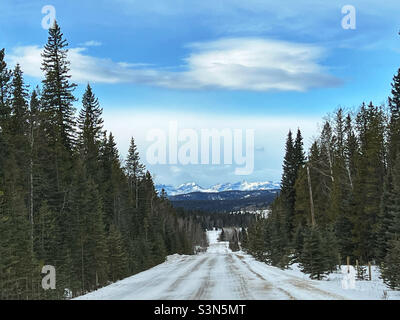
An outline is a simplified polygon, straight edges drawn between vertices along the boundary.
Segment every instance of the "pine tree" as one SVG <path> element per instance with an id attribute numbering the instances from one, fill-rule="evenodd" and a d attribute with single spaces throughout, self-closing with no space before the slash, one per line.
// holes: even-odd
<path id="1" fill-rule="evenodd" d="M 294 199 L 293 188 L 296 178 L 294 172 L 295 172 L 294 159 L 294 145 L 291 131 L 289 131 L 286 142 L 285 153 L 283 164 L 283 172 L 281 182 L 281 192 L 286 200 L 288 206 L 288 210 L 292 210 L 293 205 L 294 203 Z"/>
<path id="2" fill-rule="evenodd" d="M 295 141 L 294 142 L 293 150 L 294 174 L 295 178 L 297 178 L 298 173 L 299 169 L 303 167 L 306 159 L 304 150 L 303 145 L 303 138 L 300 129 L 298 129 Z"/>
<path id="3" fill-rule="evenodd" d="M 390 116 L 389 131 L 389 148 L 388 153 L 389 167 L 392 167 L 394 165 L 396 157 L 400 150 L 400 70 L 399 68 L 397 75 L 395 75 L 393 79 L 392 86 L 391 97 L 389 97 Z"/>
<path id="4" fill-rule="evenodd" d="M 303 227 L 301 223 L 299 223 L 296 228 L 296 230 L 293 238 L 293 242 L 292 246 L 294 250 L 294 254 L 293 261 L 296 262 L 300 262 L 301 258 L 301 256 L 304 244 L 304 231 Z"/>
<path id="5" fill-rule="evenodd" d="M 283 172 L 281 184 L 281 194 L 283 201 L 282 203 L 286 209 L 286 219 L 281 226 L 283 234 L 287 234 L 287 240 L 291 241 L 295 229 L 294 220 L 296 196 L 295 187 L 295 183 L 301 169 L 305 163 L 305 156 L 303 148 L 303 140 L 300 129 L 298 129 L 295 141 L 293 142 L 291 130 L 287 137 L 283 168 Z"/>
<path id="6" fill-rule="evenodd" d="M 399 239 L 391 241 L 389 249 L 384 261 L 383 265 L 381 267 L 381 276 L 384 282 L 392 289 L 396 290 L 400 290 L 400 240 Z"/>
<path id="7" fill-rule="evenodd" d="M 5 49 L 1 49 L 0 52 L 0 127 L 2 131 L 4 131 L 6 123 L 10 115 L 11 111 L 10 105 L 11 91 L 11 82 L 12 72 L 7 67 L 5 60 Z"/>
<path id="8" fill-rule="evenodd" d="M 100 152 L 101 178 L 100 177 L 101 183 L 100 192 L 103 199 L 104 221 L 107 232 L 111 224 L 114 224 L 119 227 L 118 216 L 118 209 L 117 202 L 119 190 L 119 184 L 122 172 L 120 164 L 119 155 L 112 133 L 109 133 L 108 139 L 104 132 L 104 137 L 102 141 Z"/>
<path id="9" fill-rule="evenodd" d="M 394 76 L 392 84 L 392 94 L 389 98 L 390 116 L 390 121 L 388 127 L 388 141 L 387 170 L 384 181 L 383 192 L 380 205 L 379 219 L 377 239 L 377 259 L 382 262 L 388 253 L 390 241 L 393 239 L 393 232 L 391 232 L 393 221 L 397 215 L 398 207 L 398 190 L 400 190 L 398 186 L 398 179 L 399 172 L 398 164 L 400 145 L 400 68 L 398 74 Z"/>
<path id="10" fill-rule="evenodd" d="M 375 254 L 378 262 L 379 263 L 383 262 L 388 252 L 389 244 L 392 239 L 393 235 L 390 231 L 391 226 L 393 222 L 393 214 L 395 214 L 395 202 L 397 197 L 393 192 L 393 177 L 392 170 L 390 170 L 390 174 L 388 173 L 385 177 L 383 192 L 380 205 L 380 209 L 378 217 L 377 230 L 377 241 Z"/>
<path id="11" fill-rule="evenodd" d="M 28 106 L 28 101 L 27 103 L 28 94 L 26 85 L 24 83 L 23 77 L 23 73 L 21 69 L 19 64 L 17 64 L 13 72 L 12 86 L 11 95 L 12 93 L 11 114 L 11 134 L 14 136 L 23 136 L 27 134 L 28 130 L 28 113 L 29 115 Z"/>
<path id="12" fill-rule="evenodd" d="M 107 259 L 108 255 L 105 228 L 104 227 L 102 206 L 99 194 L 96 186 L 92 179 L 85 176 L 83 165 L 81 165 L 76 170 L 73 187 L 74 192 L 71 196 L 71 206 L 67 218 L 69 223 L 68 240 L 73 254 L 71 258 L 74 266 L 75 274 L 80 274 L 76 281 L 79 281 L 80 292 L 87 292 L 93 290 L 107 282 L 108 273 L 107 264 Z"/>
<path id="13" fill-rule="evenodd" d="M 112 224 L 109 231 L 107 242 L 108 242 L 108 257 L 107 262 L 109 270 L 109 279 L 114 282 L 123 278 L 128 274 L 128 261 L 125 252 L 124 244 L 120 233 L 117 228 Z"/>
<path id="14" fill-rule="evenodd" d="M 352 117 L 349 113 L 345 118 L 344 131 L 343 154 L 344 160 L 341 159 L 341 154 L 339 151 L 339 164 L 338 168 L 339 172 L 338 178 L 333 187 L 333 192 L 332 209 L 335 213 L 336 218 L 335 225 L 335 232 L 338 243 L 339 250 L 343 256 L 353 256 L 354 248 L 354 243 L 351 237 L 352 231 L 354 227 L 352 219 L 353 203 L 354 194 L 353 193 L 357 165 L 359 145 L 354 130 Z"/>
<path id="15" fill-rule="evenodd" d="M 42 69 L 45 75 L 43 82 L 42 102 L 44 110 L 47 114 L 49 122 L 55 127 L 54 138 L 59 138 L 61 143 L 66 150 L 71 150 L 74 144 L 75 138 L 74 128 L 75 126 L 74 116 L 75 110 L 71 104 L 76 100 L 73 94 L 76 85 L 70 82 L 69 67 L 70 63 L 67 59 L 68 50 L 65 48 L 69 45 L 64 38 L 60 28 L 56 21 L 53 26 L 49 30 L 49 36 L 42 55 L 43 58 Z"/>
<path id="16" fill-rule="evenodd" d="M 66 208 L 72 177 L 71 173 L 73 170 L 73 156 L 76 137 L 75 127 L 76 125 L 74 117 L 75 110 L 72 104 L 75 100 L 73 95 L 73 91 L 76 85 L 70 83 L 69 66 L 69 62 L 67 59 L 67 43 L 62 34 L 59 26 L 56 21 L 53 27 L 49 29 L 49 36 L 42 55 L 43 60 L 42 65 L 42 69 L 44 73 L 43 88 L 41 94 L 41 125 L 44 133 L 39 152 L 42 156 L 38 165 L 38 169 L 41 173 L 46 183 L 41 191 L 53 211 L 62 214 Z M 63 234 L 63 226 L 57 226 Z M 60 217 L 57 223 L 64 223 Z"/>
<path id="17" fill-rule="evenodd" d="M 264 236 L 263 227 L 261 223 L 256 223 L 249 227 L 249 232 L 248 247 L 250 252 L 257 260 L 261 261 L 265 261 L 265 257 Z"/>
<path id="18" fill-rule="evenodd" d="M 283 204 L 286 212 L 285 213 L 286 218 L 284 224 L 281 228 L 285 228 L 287 230 L 284 233 L 290 236 L 293 231 L 292 218 L 293 220 L 295 201 L 295 194 L 294 187 L 296 179 L 297 170 L 297 166 L 295 160 L 295 149 L 291 131 L 289 131 L 286 143 L 284 160 L 283 165 L 283 172 L 281 182 L 281 195 L 283 199 Z M 296 156 L 300 156 L 297 153 Z M 299 148 L 299 145 L 296 146 Z"/>
<path id="19" fill-rule="evenodd" d="M 319 161 L 319 165 L 320 165 L 322 170 L 327 177 L 329 177 L 330 183 L 327 185 L 329 188 L 330 184 L 334 182 L 334 176 L 333 172 L 334 164 L 334 141 L 333 130 L 331 125 L 329 121 L 326 121 L 323 127 L 320 137 L 319 141 L 319 145 L 321 153 Z"/>
<path id="20" fill-rule="evenodd" d="M 348 181 L 350 185 L 352 190 L 354 189 L 353 182 L 355 173 L 356 161 L 359 147 L 356 135 L 355 135 L 353 126 L 353 122 L 352 118 L 350 114 L 348 114 L 345 121 L 345 127 L 344 131 L 345 137 L 344 150 L 345 164 L 348 177 Z"/>
<path id="21" fill-rule="evenodd" d="M 392 240 L 390 243 L 389 249 L 384 261 L 381 267 L 381 276 L 384 282 L 392 289 L 396 290 L 400 290 L 400 240 L 397 238 L 396 240 Z"/>
<path id="22" fill-rule="evenodd" d="M 386 235 L 390 242 L 391 241 L 396 240 L 400 238 L 400 162 L 396 157 L 396 162 L 394 167 L 392 171 L 392 187 L 390 192 L 388 196 L 388 201 L 387 206 L 388 212 L 387 214 L 388 218 Z M 400 155 L 397 156 L 400 158 Z"/>
<path id="23" fill-rule="evenodd" d="M 56 223 L 56 216 L 54 212 L 52 212 L 47 203 L 47 201 L 43 201 L 39 207 L 38 214 L 34 216 L 35 226 L 35 251 L 39 259 L 43 265 L 49 264 L 50 266 L 55 264 L 54 258 L 57 244 L 55 227 Z"/>
<path id="24" fill-rule="evenodd" d="M 135 207 L 137 210 L 138 206 L 139 196 L 138 197 L 139 185 L 139 181 L 143 178 L 144 174 L 145 166 L 140 163 L 140 159 L 135 142 L 133 137 L 131 137 L 130 145 L 126 162 L 126 170 L 129 180 L 129 187 L 131 192 L 134 196 L 135 202 Z"/>
<path id="25" fill-rule="evenodd" d="M 326 263 L 325 267 L 327 271 L 331 273 L 337 269 L 338 255 L 339 254 L 337 242 L 334 231 L 332 227 L 327 227 L 321 232 L 322 240 L 322 244 L 324 255 L 325 263 Z"/>
<path id="26" fill-rule="evenodd" d="M 367 271 L 366 267 L 361 259 L 358 262 L 358 266 L 356 266 L 357 278 L 359 280 L 365 280 L 367 276 Z"/>
<path id="27" fill-rule="evenodd" d="M 82 104 L 83 106 L 81 110 L 77 121 L 79 130 L 78 147 L 86 166 L 88 175 L 97 181 L 98 181 L 98 166 L 101 140 L 103 132 L 102 131 L 103 125 L 102 112 L 98 100 L 93 93 L 89 84 L 88 84 L 82 100 Z"/>
<path id="28" fill-rule="evenodd" d="M 28 96 L 26 84 L 24 84 L 23 75 L 19 65 L 17 64 L 13 72 L 11 92 L 12 101 L 11 106 L 11 113 L 8 128 L 10 148 L 8 152 L 12 152 L 20 172 L 20 176 L 18 182 L 23 190 L 28 190 L 28 185 L 27 185 L 29 169 L 30 150 L 29 141 L 29 123 Z"/>
<path id="29" fill-rule="evenodd" d="M 28 119 L 29 133 L 28 135 L 29 139 L 29 157 L 28 155 L 29 163 L 29 213 L 32 230 L 32 238 L 35 238 L 34 231 L 34 218 L 36 206 L 36 203 L 39 203 L 36 198 L 36 191 L 35 178 L 37 177 L 37 173 L 36 166 L 38 162 L 38 146 L 41 140 L 39 135 L 40 129 L 40 100 L 39 96 L 40 92 L 38 86 L 32 93 L 30 98 L 29 109 L 29 115 Z"/>
<path id="30" fill-rule="evenodd" d="M 0 188 L 2 188 L 2 183 L 4 179 L 5 170 L 6 170 L 5 164 L 8 154 L 9 143 L 8 140 L 7 126 L 9 125 L 9 119 L 11 115 L 11 100 L 11 82 L 12 72 L 8 70 L 7 65 L 5 61 L 5 51 L 3 48 L 0 52 Z"/>
<path id="31" fill-rule="evenodd" d="M 302 254 L 301 259 L 300 267 L 303 272 L 309 274 L 311 279 L 316 279 L 321 280 L 324 275 L 328 271 L 324 249 L 323 243 L 320 232 L 318 228 L 311 228 L 305 232 L 304 239 L 304 245 Z"/>
<path id="32" fill-rule="evenodd" d="M 357 164 L 358 168 L 358 173 L 354 185 L 354 199 L 355 205 L 352 221 L 354 225 L 353 234 L 353 240 L 357 245 L 353 256 L 360 257 L 365 261 L 369 261 L 373 258 L 376 248 L 378 229 L 378 214 L 380 210 L 380 200 L 383 193 L 383 185 L 385 172 L 384 161 L 384 124 L 385 120 L 381 107 L 376 107 L 371 103 L 367 106 L 363 105 L 360 110 L 357 116 L 357 125 L 359 133 L 360 147 L 360 156 Z"/>
<path id="33" fill-rule="evenodd" d="M 104 286 L 107 282 L 108 268 L 107 261 L 108 253 L 105 230 L 103 220 L 103 213 L 101 201 L 96 185 L 91 181 L 89 179 L 88 192 L 88 219 L 86 223 L 89 229 L 87 231 L 87 247 L 93 260 L 88 261 L 90 266 L 91 274 L 88 275 L 88 279 L 92 284 L 92 288 L 96 288 Z"/>
<path id="34" fill-rule="evenodd" d="M 18 167 L 14 153 L 10 153 L 5 165 L 7 169 L 4 179 L 4 187 L 0 201 L 1 239 L 0 260 L 0 273 L 1 283 L 4 290 L 2 294 L 7 299 L 29 299 L 31 291 L 26 288 L 31 288 L 33 267 L 35 262 L 33 250 L 30 235 L 30 226 L 27 217 L 27 211 L 23 197 L 24 193 L 20 181 L 21 172 Z"/>

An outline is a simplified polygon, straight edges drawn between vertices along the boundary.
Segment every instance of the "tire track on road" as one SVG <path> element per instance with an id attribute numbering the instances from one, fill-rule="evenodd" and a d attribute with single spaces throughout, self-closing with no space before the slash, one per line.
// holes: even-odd
<path id="1" fill-rule="evenodd" d="M 270 266 L 267 265 L 265 266 L 270 268 L 268 271 L 277 275 L 287 277 L 283 281 L 297 288 L 307 292 L 308 294 L 313 296 L 317 295 L 324 296 L 323 298 L 330 297 L 337 300 L 347 300 L 347 298 L 334 293 L 332 293 L 316 287 L 311 283 L 306 280 L 301 279 L 295 276 L 287 274 L 282 275 L 278 270 L 272 270 Z M 242 256 L 236 255 L 239 260 L 240 261 L 247 266 L 249 270 L 256 274 L 258 274 L 261 278 L 266 279 L 254 271 L 246 261 L 244 261 Z M 275 285 L 276 288 L 281 290 L 295 299 L 289 292 Z"/>
<path id="2" fill-rule="evenodd" d="M 211 279 L 211 274 L 214 266 L 216 265 L 217 257 L 213 257 L 209 263 L 207 267 L 208 267 L 208 272 L 205 280 L 198 290 L 196 292 L 190 299 L 193 300 L 205 300 L 207 296 L 211 290 L 210 290 L 213 286 L 213 282 Z"/>
<path id="3" fill-rule="evenodd" d="M 271 283 L 260 274 L 252 269 L 252 267 L 246 262 L 241 259 L 238 256 L 234 255 L 239 259 L 236 261 L 239 261 L 252 273 L 257 277 L 266 283 L 266 289 L 272 290 L 270 289 L 276 289 L 283 293 L 284 294 L 291 300 L 296 300 L 296 299 L 291 293 L 286 290 Z"/>
<path id="4" fill-rule="evenodd" d="M 193 266 L 188 268 L 185 272 L 181 275 L 168 287 L 167 294 L 160 298 L 158 299 L 161 300 L 169 300 L 174 299 L 176 298 L 171 298 L 171 293 L 173 296 L 173 293 L 177 291 L 177 289 L 184 280 L 187 280 L 188 277 L 199 269 L 209 258 L 209 256 L 204 256 Z"/>
<path id="5" fill-rule="evenodd" d="M 171 262 L 171 264 L 174 264 L 173 268 L 169 270 L 168 268 L 169 264 L 168 262 L 164 262 L 164 263 L 155 267 L 156 268 L 160 269 L 159 275 L 150 278 L 146 278 L 140 281 L 141 282 L 131 283 L 134 290 L 134 295 L 139 297 L 135 299 L 140 299 L 140 296 L 144 294 L 147 290 L 153 290 L 150 288 L 157 288 L 161 284 L 171 280 L 165 272 L 163 272 L 164 270 L 170 274 L 174 274 L 182 269 L 183 266 L 193 264 L 197 260 L 197 256 L 186 256 L 178 262 Z M 131 287 L 123 291 L 129 292 L 129 291 L 133 292 Z M 152 289 L 156 292 L 157 290 Z"/>
<path id="6" fill-rule="evenodd" d="M 239 272 L 239 268 L 235 265 L 234 259 L 232 254 L 229 254 L 225 259 L 225 261 L 227 265 L 230 272 L 228 273 L 233 275 L 237 278 L 233 280 L 238 284 L 238 291 L 240 298 L 245 299 L 254 299 L 253 295 L 249 291 L 247 283 L 244 278 L 242 274 Z M 231 277 L 232 279 L 235 277 Z"/>

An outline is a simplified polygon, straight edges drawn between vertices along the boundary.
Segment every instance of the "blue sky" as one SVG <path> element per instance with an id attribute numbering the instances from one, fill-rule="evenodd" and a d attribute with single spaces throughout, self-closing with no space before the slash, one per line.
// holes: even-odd
<path id="1" fill-rule="evenodd" d="M 400 39 L 397 34 L 400 29 L 400 3 L 396 0 L 389 0 L 382 3 L 370 0 L 338 1 L 299 0 L 295 1 L 239 0 L 167 0 L 135 1 L 131 0 L 39 1 L 0 0 L 0 47 L 5 47 L 10 66 L 18 62 L 22 65 L 27 80 L 32 86 L 40 82 L 40 51 L 47 38 L 47 31 L 42 28 L 43 6 L 52 5 L 56 10 L 56 17 L 70 45 L 71 73 L 74 81 L 80 85 L 75 96 L 81 97 L 85 84 L 90 82 L 104 109 L 105 127 L 115 134 L 122 156 L 126 153 L 130 134 L 136 137 L 144 162 L 149 144 L 145 133 L 154 128 L 167 128 L 169 121 L 178 121 L 179 128 L 247 128 L 255 130 L 255 171 L 247 176 L 235 176 L 233 166 L 219 165 L 147 165 L 160 183 L 178 184 L 194 180 L 205 186 L 215 183 L 247 179 L 251 181 L 280 179 L 284 142 L 287 131 L 302 128 L 307 146 L 317 132 L 319 119 L 340 105 L 350 108 L 357 107 L 363 101 L 385 102 L 390 91 L 391 78 L 400 66 Z M 353 5 L 356 10 L 356 29 L 342 29 L 341 22 L 343 15 L 341 10 L 344 5 Z"/>

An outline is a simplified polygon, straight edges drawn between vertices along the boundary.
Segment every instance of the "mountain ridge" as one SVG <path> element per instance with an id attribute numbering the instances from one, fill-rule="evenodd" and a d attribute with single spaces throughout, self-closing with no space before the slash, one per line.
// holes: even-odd
<path id="1" fill-rule="evenodd" d="M 276 182 L 269 181 L 257 182 L 248 182 L 244 180 L 239 182 L 231 183 L 220 183 L 209 186 L 211 187 L 205 188 L 201 187 L 200 185 L 194 182 L 188 182 L 175 187 L 171 185 L 159 184 L 155 186 L 156 190 L 160 193 L 163 188 L 168 196 L 174 196 L 186 194 L 195 192 L 208 193 L 216 193 L 226 191 L 247 191 L 270 190 L 275 190 L 280 189 L 280 184 Z"/>

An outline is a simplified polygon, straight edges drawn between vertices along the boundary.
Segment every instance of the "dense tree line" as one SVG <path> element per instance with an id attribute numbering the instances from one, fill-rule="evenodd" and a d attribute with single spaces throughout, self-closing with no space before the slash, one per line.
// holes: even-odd
<path id="1" fill-rule="evenodd" d="M 163 262 L 166 256 L 173 253 L 192 254 L 195 245 L 204 245 L 206 240 L 202 228 L 192 217 L 188 218 L 176 212 L 163 194 L 157 195 L 150 173 L 142 166 L 133 138 L 125 163 L 121 160 L 113 135 L 103 129 L 102 109 L 89 84 L 81 100 L 82 106 L 77 116 L 74 104 L 77 100 L 73 93 L 76 86 L 70 79 L 67 55 L 67 43 L 57 23 L 49 31 L 49 36 L 42 55 L 44 78 L 41 86 L 29 92 L 19 65 L 13 70 L 9 70 L 5 61 L 5 50 L 0 50 L 0 299 L 65 299 L 65 289 L 69 289 L 73 296 L 80 295 Z M 43 265 L 53 265 L 56 270 L 56 289 L 44 291 L 41 286 Z"/>
<path id="2" fill-rule="evenodd" d="M 249 227 L 242 242 L 244 247 L 258 259 L 283 268 L 294 262 L 298 262 L 305 272 L 313 278 L 321 279 L 324 274 L 333 270 L 349 256 L 354 263 L 356 259 L 362 264 L 372 261 L 380 266 L 384 281 L 392 288 L 400 289 L 400 83 L 400 69 L 392 81 L 392 90 L 386 107 L 363 103 L 355 112 L 346 112 L 343 108 L 339 108 L 325 120 L 318 138 L 312 144 L 306 158 L 303 148 L 302 136 L 299 129 L 295 139 L 289 131 L 283 165 L 282 188 L 281 193 L 271 206 L 271 212 L 266 219 L 260 219 Z"/>
<path id="3" fill-rule="evenodd" d="M 176 208 L 177 212 L 183 216 L 190 217 L 199 223 L 204 230 L 212 230 L 215 228 L 221 229 L 227 227 L 247 228 L 255 219 L 255 214 L 251 212 L 212 212 L 196 210 L 187 210 L 179 207 Z"/>
<path id="4" fill-rule="evenodd" d="M 170 196 L 169 198 L 174 207 L 179 208 L 183 208 L 187 210 L 192 210 L 208 212 L 215 212 L 226 213 L 244 211 L 256 211 L 265 209 L 276 197 L 280 190 L 263 190 L 243 191 L 233 190 L 231 191 L 224 191 L 217 193 L 207 193 L 197 192 L 186 195 L 180 195 Z"/>

